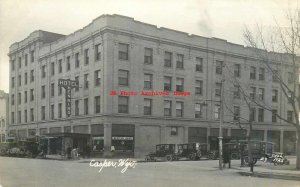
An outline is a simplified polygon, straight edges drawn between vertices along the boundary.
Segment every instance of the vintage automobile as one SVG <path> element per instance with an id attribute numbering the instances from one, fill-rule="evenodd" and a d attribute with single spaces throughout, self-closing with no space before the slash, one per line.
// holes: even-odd
<path id="1" fill-rule="evenodd" d="M 201 152 L 201 148 L 200 143 L 190 143 L 186 144 L 178 144 L 177 147 L 177 153 L 175 155 L 175 159 L 178 160 L 181 158 L 188 158 L 190 160 L 196 160 L 200 159 L 202 155 Z"/>
<path id="2" fill-rule="evenodd" d="M 160 144 L 156 145 L 156 151 L 148 154 L 145 159 L 147 161 L 153 161 L 164 160 L 171 161 L 176 159 L 175 154 L 175 144 Z"/>

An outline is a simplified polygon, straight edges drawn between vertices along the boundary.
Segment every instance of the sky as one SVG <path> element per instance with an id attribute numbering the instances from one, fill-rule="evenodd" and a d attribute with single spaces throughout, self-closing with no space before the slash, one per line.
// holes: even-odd
<path id="1" fill-rule="evenodd" d="M 35 30 L 43 30 L 67 35 L 86 26 L 94 19 L 103 14 L 118 14 L 135 18 L 133 19 L 155 25 L 206 37 L 212 37 L 221 38 L 233 43 L 245 45 L 243 37 L 243 31 L 246 26 L 251 29 L 257 24 L 267 27 L 275 26 L 275 18 L 280 24 L 285 25 L 285 14 L 288 9 L 293 9 L 300 5 L 300 0 L 214 0 L 112 0 L 10 0 L 0 0 L 0 90 L 9 91 L 9 59 L 7 55 L 9 51 L 9 46 L 14 43 L 22 40 Z"/>

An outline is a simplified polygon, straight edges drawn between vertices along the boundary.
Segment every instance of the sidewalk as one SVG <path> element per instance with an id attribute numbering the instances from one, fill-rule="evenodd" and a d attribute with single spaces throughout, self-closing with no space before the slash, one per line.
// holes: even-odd
<path id="1" fill-rule="evenodd" d="M 267 178 L 281 179 L 288 180 L 295 180 L 300 181 L 300 170 L 296 170 L 295 168 L 296 168 L 295 164 L 296 160 L 295 157 L 291 157 L 290 159 L 289 157 L 290 163 L 290 165 L 280 165 L 274 166 L 274 164 L 259 162 L 257 164 L 254 168 L 254 172 L 252 173 L 250 172 L 250 168 L 248 167 L 233 167 L 233 169 L 236 169 L 240 175 Z"/>

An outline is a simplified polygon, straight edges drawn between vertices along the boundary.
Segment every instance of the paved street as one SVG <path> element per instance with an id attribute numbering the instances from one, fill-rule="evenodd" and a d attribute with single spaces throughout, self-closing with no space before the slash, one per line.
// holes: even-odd
<path id="1" fill-rule="evenodd" d="M 0 184 L 4 187 L 62 187 L 105 186 L 124 187 L 159 186 L 170 186 L 174 187 L 181 186 L 201 186 L 205 187 L 212 186 L 217 186 L 232 187 L 236 186 L 251 187 L 265 187 L 270 186 L 274 187 L 279 186 L 300 187 L 299 181 L 271 179 L 241 176 L 236 172 L 241 169 L 238 166 L 239 161 L 233 161 L 233 165 L 234 169 L 226 169 L 222 171 L 217 170 L 218 161 L 187 161 L 165 162 L 138 163 L 134 168 L 130 168 L 122 175 L 121 170 L 125 167 L 109 167 L 103 168 L 101 172 L 98 172 L 99 168 L 91 167 L 89 160 L 64 161 L 20 158 L 16 158 L 0 157 Z M 119 160 L 113 160 L 115 163 Z"/>

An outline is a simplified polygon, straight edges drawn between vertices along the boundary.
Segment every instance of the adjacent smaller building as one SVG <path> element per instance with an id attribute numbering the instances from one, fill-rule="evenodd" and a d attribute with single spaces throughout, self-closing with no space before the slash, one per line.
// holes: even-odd
<path id="1" fill-rule="evenodd" d="M 2 90 L 0 90 L 0 142 L 5 142 L 6 140 L 7 127 L 8 119 L 8 101 L 9 95 Z"/>

